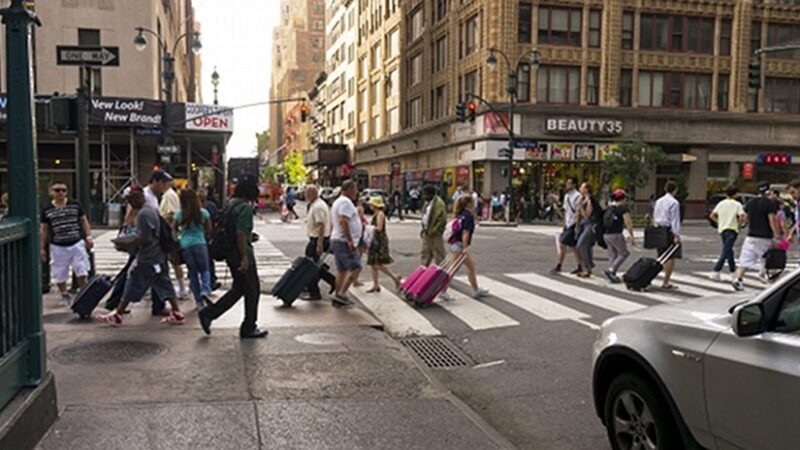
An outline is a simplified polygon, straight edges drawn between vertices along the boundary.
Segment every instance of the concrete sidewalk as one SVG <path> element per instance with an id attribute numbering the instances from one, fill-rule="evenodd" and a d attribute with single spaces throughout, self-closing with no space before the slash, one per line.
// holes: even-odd
<path id="1" fill-rule="evenodd" d="M 203 335 L 192 313 L 183 327 L 162 326 L 154 321 L 130 321 L 118 329 L 87 322 L 57 320 L 47 325 L 48 363 L 56 378 L 60 417 L 37 448 L 45 450 L 84 449 L 281 449 L 506 448 L 511 446 L 447 391 L 437 386 L 405 348 L 376 328 L 361 326 L 341 326 L 328 328 L 276 327 L 266 340 L 240 341 L 236 329 L 216 329 L 210 337 Z M 133 314 L 145 314 L 139 308 Z"/>

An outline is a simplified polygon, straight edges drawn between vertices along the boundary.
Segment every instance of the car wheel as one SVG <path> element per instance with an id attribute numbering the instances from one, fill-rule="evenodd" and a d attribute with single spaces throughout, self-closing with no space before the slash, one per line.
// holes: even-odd
<path id="1" fill-rule="evenodd" d="M 682 447 L 675 421 L 664 399 L 651 383 L 635 373 L 620 374 L 612 381 L 605 399 L 604 414 L 608 436 L 613 449 L 618 450 L 662 450 Z"/>

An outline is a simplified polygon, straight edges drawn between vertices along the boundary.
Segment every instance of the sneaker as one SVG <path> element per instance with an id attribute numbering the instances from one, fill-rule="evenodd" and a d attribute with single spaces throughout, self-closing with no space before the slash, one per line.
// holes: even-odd
<path id="1" fill-rule="evenodd" d="M 561 273 L 561 265 L 558 265 L 549 271 L 550 275 L 557 275 Z"/>
<path id="2" fill-rule="evenodd" d="M 190 295 L 187 289 L 185 288 L 181 289 L 180 289 L 177 296 L 179 300 L 183 301 L 188 299 Z"/>
<path id="3" fill-rule="evenodd" d="M 95 316 L 95 320 L 99 323 L 108 324 L 116 326 L 119 326 L 123 324 L 122 316 L 115 312 L 104 315 L 99 314 Z"/>
<path id="4" fill-rule="evenodd" d="M 765 284 L 765 285 L 770 283 L 770 280 L 766 273 L 760 272 L 757 275 L 758 280 Z"/>
<path id="5" fill-rule="evenodd" d="M 713 271 L 709 276 L 709 279 L 713 281 L 717 281 L 717 282 L 721 281 L 721 276 L 720 272 Z"/>
<path id="6" fill-rule="evenodd" d="M 200 311 L 198 314 L 198 318 L 202 329 L 203 331 L 206 335 L 210 335 L 211 333 L 211 328 L 210 328 L 212 320 L 207 316 L 207 315 L 203 313 L 208 311 Z"/>
<path id="7" fill-rule="evenodd" d="M 622 283 L 622 279 L 618 276 L 616 274 L 612 274 L 611 284 L 618 284 Z"/>
<path id="8" fill-rule="evenodd" d="M 480 299 L 488 295 L 489 291 L 485 289 L 481 288 L 478 288 L 473 292 L 472 297 L 475 299 Z"/>
<path id="9" fill-rule="evenodd" d="M 61 297 L 61 304 L 64 306 L 68 307 L 70 306 L 72 301 L 71 298 L 70 294 L 66 293 L 63 293 Z"/>
<path id="10" fill-rule="evenodd" d="M 744 285 L 742 281 L 743 280 L 737 280 L 732 283 L 733 288 L 737 291 L 743 291 L 744 289 Z"/>
<path id="11" fill-rule="evenodd" d="M 345 296 L 335 295 L 332 300 L 332 305 L 335 307 L 346 307 L 351 306 L 354 304 L 350 299 Z"/>
<path id="12" fill-rule="evenodd" d="M 572 275 L 577 275 L 583 272 L 582 268 L 579 265 L 578 267 L 569 273 Z"/>
<path id="13" fill-rule="evenodd" d="M 445 292 L 444 292 L 439 295 L 439 298 L 443 300 L 444 301 L 448 301 L 448 302 L 453 300 L 453 298 L 449 293 Z"/>
<path id="14" fill-rule="evenodd" d="M 614 283 L 616 278 L 614 274 L 610 269 L 607 269 L 603 271 L 603 273 L 611 283 Z"/>
<path id="15" fill-rule="evenodd" d="M 178 312 L 174 312 L 167 317 L 161 320 L 161 324 L 179 325 L 183 325 L 185 322 L 185 317 L 182 313 Z"/>

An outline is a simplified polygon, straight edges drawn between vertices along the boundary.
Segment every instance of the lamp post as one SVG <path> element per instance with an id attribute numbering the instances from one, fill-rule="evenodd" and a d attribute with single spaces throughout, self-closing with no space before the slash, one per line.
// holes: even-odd
<path id="1" fill-rule="evenodd" d="M 540 63 L 540 56 L 537 49 L 531 49 L 520 54 L 513 66 L 505 53 L 496 48 L 490 48 L 486 63 L 490 70 L 494 70 L 498 64 L 497 53 L 501 56 L 505 62 L 508 69 L 506 84 L 506 91 L 509 96 L 508 146 L 509 150 L 508 155 L 509 160 L 508 179 L 509 222 L 512 217 L 512 208 L 514 207 L 513 170 L 514 151 L 515 147 L 514 131 L 514 111 L 518 93 L 518 74 L 523 64 L 529 64 L 531 71 L 536 71 Z"/>
<path id="2" fill-rule="evenodd" d="M 213 100 L 214 105 L 218 105 L 218 86 L 220 82 L 220 77 L 216 67 L 215 65 L 213 73 L 211 75 L 211 82 L 213 86 L 214 92 L 213 90 L 214 96 L 214 102 Z"/>
<path id="3" fill-rule="evenodd" d="M 162 58 L 164 69 L 162 74 L 165 85 L 163 91 L 165 95 L 165 110 L 162 116 L 162 127 L 164 131 L 164 142 L 167 146 L 172 144 L 172 131 L 168 121 L 168 117 L 173 99 L 173 84 L 175 79 L 174 58 L 178 46 L 183 39 L 190 40 L 190 49 L 196 55 L 201 51 L 202 45 L 199 38 L 200 32 L 187 32 L 179 36 L 173 44 L 171 53 L 167 44 L 159 33 L 144 27 L 136 27 L 137 35 L 134 37 L 133 42 L 137 51 L 144 51 L 148 45 L 148 41 L 145 34 L 149 34 L 155 37 L 161 49 L 163 54 Z"/>

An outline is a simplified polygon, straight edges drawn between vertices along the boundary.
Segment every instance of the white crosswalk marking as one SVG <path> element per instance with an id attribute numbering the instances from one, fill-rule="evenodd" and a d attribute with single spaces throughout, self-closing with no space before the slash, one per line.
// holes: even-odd
<path id="1" fill-rule="evenodd" d="M 578 281 L 600 287 L 605 287 L 616 291 L 628 293 L 640 297 L 646 298 L 664 303 L 680 303 L 685 300 L 685 299 L 657 293 L 644 291 L 645 292 L 637 292 L 629 291 L 623 283 L 616 284 L 612 284 L 598 277 L 583 278 L 575 277 Z"/>
<path id="2" fill-rule="evenodd" d="M 521 274 L 510 274 L 507 276 L 530 285 L 536 286 L 547 289 L 560 294 L 568 296 L 578 301 L 600 308 L 620 313 L 632 312 L 644 308 L 645 305 L 615 297 L 578 286 L 533 273 L 525 273 Z"/>
<path id="3" fill-rule="evenodd" d="M 401 338 L 411 336 L 435 336 L 443 334 L 435 327 L 419 312 L 385 287 L 380 292 L 372 293 L 366 293 L 367 286 L 351 288 L 351 291 L 365 307 L 371 311 L 384 325 L 385 329 L 394 336 Z"/>
<path id="4" fill-rule="evenodd" d="M 727 293 L 725 292 L 714 290 L 697 287 L 686 283 L 685 278 L 678 274 L 674 274 L 672 278 L 676 281 L 683 281 L 681 284 L 673 283 L 677 288 L 681 292 L 691 295 L 702 297 L 715 296 Z M 663 282 L 664 274 L 659 274 L 656 279 Z M 656 289 L 660 289 L 657 286 Z"/>
<path id="5" fill-rule="evenodd" d="M 444 309 L 456 317 L 469 326 L 472 330 L 485 330 L 519 325 L 519 322 L 483 303 L 459 292 L 454 290 L 449 290 L 449 294 L 453 297 L 453 301 L 440 301 L 435 304 Z"/>
<path id="6" fill-rule="evenodd" d="M 701 272 L 691 272 L 691 277 L 695 278 L 699 281 L 704 279 L 707 283 L 709 283 L 717 289 L 728 290 L 732 289 L 731 285 L 732 281 L 729 275 L 723 274 L 720 281 L 713 281 L 708 278 L 709 273 Z M 766 287 L 762 282 L 747 277 L 743 280 L 745 287 L 760 290 Z"/>
<path id="7" fill-rule="evenodd" d="M 504 228 L 507 229 L 522 233 L 530 233 L 547 236 L 553 236 L 557 233 L 559 233 L 563 230 L 562 227 L 555 225 L 522 225 L 515 228 Z M 689 242 L 699 242 L 704 239 L 700 237 L 690 236 L 682 236 L 682 241 Z M 644 229 L 635 229 L 634 232 L 635 237 L 639 242 L 643 242 L 644 234 Z"/>
<path id="8" fill-rule="evenodd" d="M 565 306 L 532 293 L 484 276 L 478 276 L 478 282 L 481 287 L 489 290 L 491 295 L 499 299 L 548 321 L 570 320 L 586 324 L 589 317 L 587 314 Z M 467 278 L 463 276 L 455 278 L 456 280 L 466 284 Z"/>

